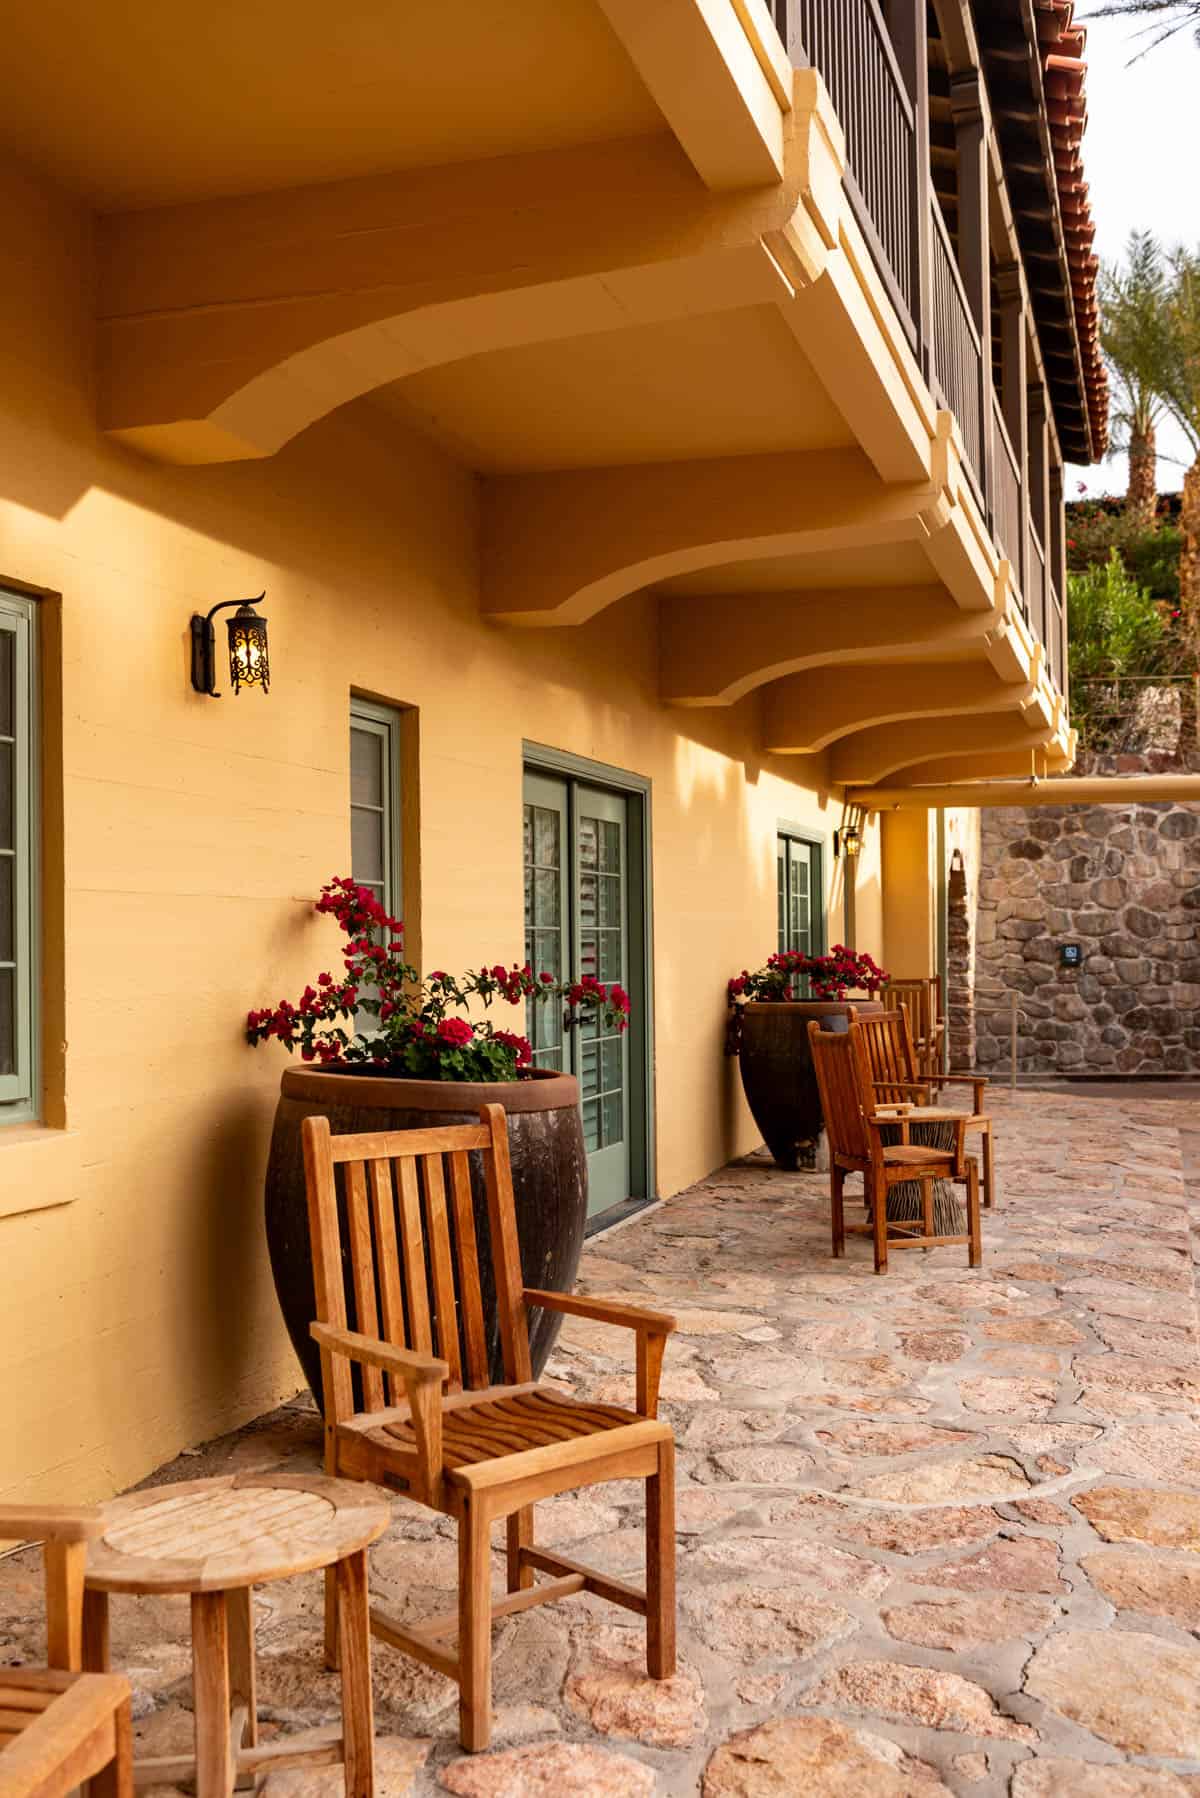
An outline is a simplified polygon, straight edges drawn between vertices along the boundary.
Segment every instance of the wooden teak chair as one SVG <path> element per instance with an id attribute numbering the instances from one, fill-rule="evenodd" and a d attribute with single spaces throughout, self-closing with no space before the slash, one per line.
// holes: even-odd
<path id="1" fill-rule="evenodd" d="M 940 1016 L 940 980 L 936 976 L 908 979 L 890 979 L 883 990 L 889 1009 L 904 1007 L 908 1009 L 917 1065 L 923 1078 L 938 1086 L 942 1079 L 941 1063 L 944 1022 Z"/>
<path id="2" fill-rule="evenodd" d="M 908 1104 L 927 1107 L 935 1103 L 935 1083 L 920 1075 L 907 1007 L 902 1005 L 896 1010 L 874 1015 L 860 1015 L 852 1005 L 848 1019 L 859 1028 L 869 1065 L 876 1105 Z M 991 1118 L 983 1110 L 987 1076 L 941 1074 L 936 1084 L 971 1086 L 973 1110 L 966 1120 L 967 1134 L 979 1134 L 982 1164 L 981 1192 L 984 1208 L 993 1206 L 995 1195 L 994 1149 Z"/>
<path id="3" fill-rule="evenodd" d="M 811 1051 L 829 1143 L 833 1256 L 843 1255 L 846 1233 L 872 1236 L 876 1273 L 887 1272 L 889 1247 L 967 1245 L 970 1267 L 980 1266 L 982 1254 L 977 1163 L 964 1151 L 965 1118 L 956 1122 L 954 1147 L 943 1149 L 911 1144 L 904 1108 L 877 1109 L 860 1026 L 852 1024 L 845 1034 L 824 1033 L 815 1019 L 808 1025 Z M 933 1184 L 936 1179 L 964 1182 L 966 1186 L 968 1233 L 937 1236 L 933 1224 Z M 891 1186 L 915 1182 L 921 1189 L 922 1215 L 919 1224 L 887 1219 L 887 1196 Z M 861 1172 L 871 1211 L 871 1222 L 860 1225 L 846 1224 L 844 1213 L 844 1183 L 849 1172 Z M 899 1127 L 900 1144 L 884 1144 L 883 1131 Z"/>
<path id="4" fill-rule="evenodd" d="M 100 1532 L 101 1522 L 95 1512 L 57 1507 L 31 1508 L 0 1505 L 0 1540 L 41 1540 L 45 1570 L 48 1664 L 46 1669 L 0 1668 L 0 1798 L 59 1798 L 88 1780 L 93 1798 L 133 1798 L 131 1696 L 129 1682 L 119 1675 L 82 1673 L 83 1584 L 88 1542 Z"/>
<path id="5" fill-rule="evenodd" d="M 495 1104 L 482 1108 L 479 1125 L 334 1137 L 323 1117 L 304 1121 L 303 1136 L 318 1318 L 311 1333 L 321 1347 L 327 1472 L 391 1486 L 459 1523 L 458 1609 L 412 1627 L 373 1609 L 374 1634 L 459 1682 L 461 1743 L 470 1751 L 488 1746 L 491 1722 L 491 1624 L 494 1619 L 581 1591 L 591 1592 L 645 1616 L 647 1672 L 661 1680 L 675 1670 L 674 1445 L 670 1426 L 656 1417 L 663 1352 L 675 1319 L 662 1314 L 524 1286 L 519 1260 L 505 1112 Z M 556 1493 L 629 1477 L 646 1479 L 646 1589 L 641 1590 L 534 1545 L 534 1502 Z M 636 1334 L 636 1411 L 575 1401 L 532 1380 L 527 1319 L 532 1305 L 633 1329 Z M 482 1155 L 506 1384 L 490 1386 L 468 1155 Z M 507 1593 L 493 1600 L 490 1577 L 490 1529 L 499 1517 L 507 1523 Z M 332 1663 L 336 1640 L 336 1599 L 326 1583 L 326 1652 Z"/>

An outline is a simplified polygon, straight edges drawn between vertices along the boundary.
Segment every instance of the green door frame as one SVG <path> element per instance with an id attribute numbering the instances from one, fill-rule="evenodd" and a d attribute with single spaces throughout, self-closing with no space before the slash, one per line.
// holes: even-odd
<path id="1" fill-rule="evenodd" d="M 630 1086 L 630 1197 L 636 1201 L 649 1202 L 657 1198 L 654 1064 L 652 850 L 651 782 L 646 777 L 528 740 L 522 743 L 523 770 L 533 774 L 558 775 L 592 787 L 607 788 L 628 798 L 628 899 L 630 967 L 627 985 L 631 1001 L 629 1056 Z"/>
<path id="2" fill-rule="evenodd" d="M 806 843 L 818 851 L 818 866 L 820 901 L 813 919 L 812 936 L 812 953 L 820 956 L 828 950 L 828 906 L 826 884 L 829 866 L 830 841 L 828 837 L 810 827 L 801 826 L 786 820 L 777 820 L 776 840 L 781 837 L 790 837 Z"/>

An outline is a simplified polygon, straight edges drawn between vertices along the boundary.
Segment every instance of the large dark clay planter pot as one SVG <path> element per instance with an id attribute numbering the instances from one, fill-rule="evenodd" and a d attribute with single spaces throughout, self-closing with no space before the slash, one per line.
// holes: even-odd
<path id="1" fill-rule="evenodd" d="M 862 1015 L 878 1014 L 884 1009 L 878 1001 L 856 999 L 843 1002 L 823 1001 L 753 1002 L 746 1005 L 742 1014 L 739 1065 L 744 1093 L 755 1121 L 777 1165 L 791 1172 L 798 1167 L 799 1147 L 817 1142 L 823 1123 L 820 1101 L 811 1059 L 808 1031 L 809 1020 L 818 1019 L 823 1030 L 845 1033 L 851 1006 Z"/>
<path id="2" fill-rule="evenodd" d="M 286 1070 L 282 1077 L 266 1179 L 265 1212 L 269 1255 L 278 1299 L 293 1347 L 319 1407 L 322 1399 L 319 1355 L 309 1333 L 315 1307 L 300 1125 L 310 1114 L 328 1117 L 334 1135 L 476 1123 L 483 1104 L 503 1104 L 508 1117 L 516 1218 L 524 1281 L 527 1285 L 569 1291 L 573 1288 L 583 1241 L 587 1204 L 587 1168 L 576 1078 L 537 1069 L 527 1080 L 489 1084 L 425 1081 L 325 1070 Z M 504 1380 L 491 1260 L 487 1206 L 480 1155 L 471 1154 L 471 1178 L 491 1381 Z M 529 1321 L 534 1375 L 539 1377 L 561 1327 L 561 1316 L 536 1311 Z"/>

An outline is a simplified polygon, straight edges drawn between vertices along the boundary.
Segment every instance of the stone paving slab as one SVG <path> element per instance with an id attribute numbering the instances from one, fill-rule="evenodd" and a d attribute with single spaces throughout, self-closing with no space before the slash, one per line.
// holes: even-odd
<path id="1" fill-rule="evenodd" d="M 1191 1098 L 1147 1099 L 1129 1094 L 995 1093 L 1000 1206 L 984 1218 L 985 1265 L 969 1271 L 964 1250 L 907 1251 L 876 1279 L 864 1239 L 830 1260 L 826 1180 L 751 1157 L 597 1239 L 584 1256 L 580 1289 L 673 1309 L 682 1326 L 669 1347 L 663 1401 L 679 1440 L 680 1672 L 661 1686 L 645 1679 L 641 1635 L 628 1616 L 587 1597 L 507 1620 L 496 1633 L 496 1744 L 486 1756 L 457 1751 L 455 1689 L 439 1676 L 375 1645 L 381 1798 L 453 1792 L 473 1798 L 836 1795 L 925 1798 L 945 1792 L 991 1798 L 1200 1798 L 1200 1359 L 1194 1259 L 1200 1239 L 1200 1107 Z M 263 1589 L 256 1599 L 264 1735 L 334 1719 L 338 1687 L 320 1665 L 321 1583 L 318 1575 Z M 186 1601 L 114 1601 L 114 1657 L 134 1678 L 138 1738 L 145 1753 L 185 1748 L 191 1727 Z M 372 1554 L 372 1589 L 411 1618 L 447 1606 L 457 1567 L 448 1524 L 397 1499 L 394 1527 Z M 614 1573 L 641 1567 L 641 1489 L 627 1482 L 540 1506 L 538 1539 Z M 303 1401 L 160 1471 L 157 1481 L 236 1467 L 317 1465 L 318 1420 Z M 631 1341 L 621 1332 L 569 1319 L 548 1372 L 570 1389 L 617 1401 L 631 1395 Z M 42 1653 L 41 1594 L 29 1554 L 0 1563 L 0 1665 Z M 341 1791 L 340 1772 L 274 1774 L 265 1798 Z"/>

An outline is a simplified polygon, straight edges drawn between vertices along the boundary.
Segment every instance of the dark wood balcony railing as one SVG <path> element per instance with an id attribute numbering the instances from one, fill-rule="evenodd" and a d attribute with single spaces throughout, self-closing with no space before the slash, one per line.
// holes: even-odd
<path id="1" fill-rule="evenodd" d="M 1043 639 L 1052 677 L 1059 690 L 1065 694 L 1067 689 L 1067 641 L 1066 622 L 1062 601 L 1057 582 L 1051 575 L 1046 584 L 1046 621 Z"/>
<path id="2" fill-rule="evenodd" d="M 775 0 L 776 21 L 794 64 L 819 69 L 845 132 L 848 169 L 846 186 L 858 222 L 915 347 L 919 337 L 917 137 L 914 110 L 878 0 Z"/>
<path id="3" fill-rule="evenodd" d="M 992 410 L 993 452 L 991 458 L 992 487 L 991 502 L 993 533 L 999 547 L 1012 566 L 1014 587 L 1021 588 L 1022 503 L 1021 470 L 1011 444 L 998 399 L 992 391 Z"/>
<path id="4" fill-rule="evenodd" d="M 981 345 L 938 202 L 931 202 L 932 223 L 930 277 L 931 312 L 930 327 L 931 370 L 936 397 L 958 420 L 968 464 L 978 492 L 982 496 L 984 463 L 982 430 Z"/>
<path id="5" fill-rule="evenodd" d="M 991 164 L 987 103 L 978 70 L 958 71 L 951 82 L 951 107 L 957 150 L 959 186 L 958 241 L 952 242 L 932 183 L 928 148 L 926 0 L 888 0 L 887 22 L 879 0 L 771 0 L 776 25 L 794 66 L 815 66 L 824 80 L 846 137 L 846 195 L 938 406 L 951 412 L 959 424 L 967 473 L 997 546 L 1011 566 L 1014 596 L 1045 648 L 1049 669 L 1061 690 L 1066 674 L 1062 463 L 1048 433 L 1045 378 L 1038 388 L 1027 374 L 1024 347 L 1029 304 L 1018 261 L 994 270 L 988 200 Z M 1003 403 L 993 384 L 993 311 L 1000 316 Z"/>
<path id="6" fill-rule="evenodd" d="M 1045 552 L 1031 516 L 1029 522 L 1026 541 L 1025 608 L 1026 617 L 1038 638 L 1044 643 L 1047 639 L 1046 570 Z"/>

